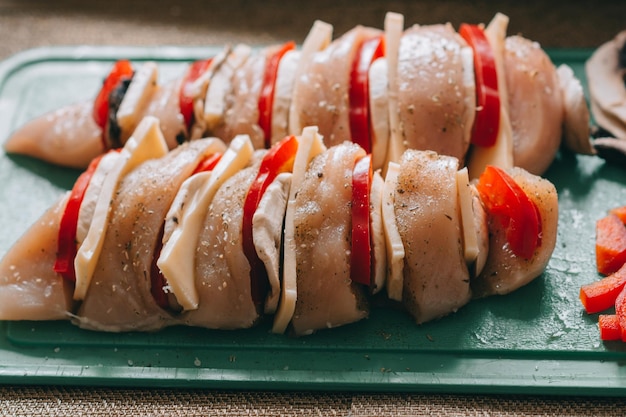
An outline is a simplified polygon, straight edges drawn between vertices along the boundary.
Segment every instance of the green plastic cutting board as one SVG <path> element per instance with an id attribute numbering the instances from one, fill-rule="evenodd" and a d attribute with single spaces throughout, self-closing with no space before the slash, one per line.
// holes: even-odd
<path id="1" fill-rule="evenodd" d="M 474 301 L 449 317 L 417 327 L 403 312 L 382 308 L 374 309 L 369 320 L 299 339 L 270 333 L 268 324 L 246 331 L 212 331 L 190 328 L 172 328 L 156 333 L 105 334 L 81 330 L 65 322 L 0 322 L 0 382 L 8 384 L 56 384 L 235 388 L 242 389 L 421 391 L 480 393 L 626 395 L 626 344 L 599 341 L 596 315 L 586 316 L 577 298 L 580 286 L 598 278 L 594 260 L 595 221 L 613 207 L 626 204 L 625 170 L 594 157 L 577 156 L 562 152 L 545 175 L 558 187 L 560 205 L 559 228 L 556 250 L 543 276 L 511 295 Z M 187 61 L 216 54 L 217 48 L 76 48 L 32 49 L 0 63 L 0 142 L 26 121 L 51 109 L 93 96 L 114 58 L 158 61 L 162 80 L 181 74 Z M 57 167 L 28 158 L 0 154 L 0 255 L 4 254 L 27 227 L 73 183 L 79 172 Z M 568 62 L 580 78 L 584 78 L 583 65 L 590 51 L 562 50 L 549 52 L 556 63 Z"/>

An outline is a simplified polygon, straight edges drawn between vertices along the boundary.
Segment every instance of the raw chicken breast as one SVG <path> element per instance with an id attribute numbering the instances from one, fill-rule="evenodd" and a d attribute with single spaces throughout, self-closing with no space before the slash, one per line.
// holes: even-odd
<path id="1" fill-rule="evenodd" d="M 60 275 L 54 272 L 53 267 L 56 259 L 59 224 L 69 195 L 68 192 L 61 199 L 44 213 L 41 217 L 11 248 L 6 254 L 0 263 L 0 320 L 49 320 L 68 319 L 72 301 L 71 288 Z"/>
<path id="2" fill-rule="evenodd" d="M 264 132 L 258 124 L 259 114 L 258 104 L 263 81 L 263 77 L 267 60 L 266 56 L 272 50 L 268 49 L 264 52 L 252 55 L 235 71 L 231 80 L 232 86 L 225 99 L 225 104 L 226 109 L 223 116 L 223 121 L 212 130 L 211 134 L 221 138 L 225 138 L 227 142 L 239 134 L 248 134 L 255 149 L 264 148 Z"/>
<path id="3" fill-rule="evenodd" d="M 397 75 L 398 107 L 403 149 L 432 150 L 440 154 L 453 156 L 463 161 L 469 146 L 472 126 L 475 113 L 475 87 L 471 49 L 449 24 L 445 25 L 414 26 L 406 30 L 402 36 L 399 49 Z"/>
<path id="4" fill-rule="evenodd" d="M 31 120 L 13 133 L 4 145 L 6 152 L 21 154 L 44 160 L 51 163 L 74 168 L 86 168 L 92 159 L 104 152 L 104 144 L 102 138 L 102 131 L 92 117 L 93 102 L 89 101 L 70 105 Z"/>
<path id="5" fill-rule="evenodd" d="M 242 234 L 243 206 L 248 190 L 258 171 L 260 163 L 250 166 L 232 176 L 220 187 L 208 209 L 203 228 L 200 233 L 196 253 L 195 282 L 199 297 L 198 309 L 186 311 L 181 318 L 182 322 L 188 325 L 220 329 L 235 329 L 252 327 L 259 318 L 259 313 L 251 295 L 250 265 L 243 251 Z"/>
<path id="6" fill-rule="evenodd" d="M 335 327 L 354 322 L 367 317 L 368 308 L 363 287 L 351 281 L 350 276 L 352 178 L 355 161 L 365 154 L 363 150 L 355 144 L 346 143 L 329 149 L 313 159 L 297 194 L 294 221 L 295 230 L 297 271 L 297 300 L 292 322 L 293 329 L 296 335 L 310 334 L 316 330 Z"/>
<path id="7" fill-rule="evenodd" d="M 457 310 L 470 300 L 469 272 L 464 259 L 462 232 L 457 193 L 456 174 L 459 164 L 457 158 L 439 155 L 433 152 L 408 150 L 404 153 L 401 159 L 394 204 L 398 229 L 405 248 L 404 268 L 403 303 L 418 324 L 444 316 Z"/>
<path id="8" fill-rule="evenodd" d="M 520 36 L 506 37 L 504 55 L 505 71 L 508 95 L 509 116 L 513 135 L 513 164 L 537 175 L 541 175 L 553 161 L 561 142 L 564 107 L 558 76 L 554 64 L 538 44 Z"/>

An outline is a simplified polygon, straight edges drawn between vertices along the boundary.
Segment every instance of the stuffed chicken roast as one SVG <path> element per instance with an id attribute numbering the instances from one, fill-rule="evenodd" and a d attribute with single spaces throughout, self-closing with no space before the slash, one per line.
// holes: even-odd
<path id="1" fill-rule="evenodd" d="M 0 320 L 45 320 L 68 319 L 83 328 L 106 331 L 152 331 L 176 324 L 219 329 L 249 328 L 264 320 L 271 320 L 273 332 L 302 335 L 355 322 L 368 317 L 370 296 L 379 292 L 400 303 L 419 324 L 457 311 L 472 298 L 511 292 L 542 273 L 555 246 L 558 204 L 555 188 L 547 181 L 520 168 L 505 170 L 490 165 L 473 183 L 458 158 L 429 151 L 405 150 L 396 163 L 390 163 L 385 178 L 373 169 L 372 157 L 360 146 L 348 141 L 326 147 L 316 127 L 305 127 L 299 136 L 288 135 L 267 150 L 255 150 L 250 135 L 237 135 L 228 145 L 216 138 L 195 139 L 169 151 L 156 117 L 143 118 L 122 148 L 95 159 L 72 187 L 17 241 L 0 262 Z"/>
<path id="2" fill-rule="evenodd" d="M 83 168 L 97 155 L 124 144 L 142 118 L 149 115 L 158 118 L 169 149 L 189 140 L 207 136 L 218 137 L 227 142 L 240 134 L 248 134 L 256 149 L 265 149 L 288 134 L 300 134 L 302 127 L 316 125 L 328 147 L 348 141 L 357 143 L 372 156 L 374 169 L 386 168 L 388 161 L 397 162 L 406 149 L 430 150 L 459 159 L 460 164 L 470 166 L 470 176 L 475 179 L 490 162 L 507 168 L 518 166 L 540 176 L 552 161 L 564 135 L 566 144 L 580 152 L 589 152 L 589 117 L 581 85 L 567 66 L 558 71 L 538 44 L 520 36 L 506 37 L 508 18 L 498 13 L 488 25 L 461 25 L 458 32 L 449 24 L 415 25 L 405 28 L 402 15 L 388 12 L 383 30 L 358 26 L 332 41 L 332 26 L 317 20 L 300 49 L 292 42 L 256 50 L 244 45 L 229 46 L 213 57 L 192 63 L 180 79 L 160 84 L 157 65 L 151 61 L 135 67 L 124 59 L 115 64 L 95 99 L 63 108 L 33 120 L 15 131 L 5 144 L 7 152 L 27 154 L 53 163 Z"/>

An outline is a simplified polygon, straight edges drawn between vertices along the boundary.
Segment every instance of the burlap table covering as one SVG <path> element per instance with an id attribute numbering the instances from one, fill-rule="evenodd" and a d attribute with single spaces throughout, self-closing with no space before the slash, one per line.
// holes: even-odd
<path id="1" fill-rule="evenodd" d="M 369 0 L 349 1 L 325 0 L 307 3 L 270 0 L 255 2 L 242 0 L 214 1 L 193 0 L 184 2 L 161 0 L 126 2 L 118 0 L 84 2 L 77 0 L 48 1 L 44 0 L 16 1 L 0 0 L 0 60 L 29 48 L 65 45 L 99 45 L 152 46 L 157 45 L 196 46 L 243 42 L 255 45 L 291 39 L 302 40 L 315 18 L 333 23 L 338 34 L 358 23 L 382 27 L 385 10 L 404 12 L 407 22 L 432 23 L 449 21 L 456 25 L 462 21 L 476 22 L 489 20 L 496 11 L 503 11 L 511 17 L 510 33 L 520 32 L 548 47 L 595 47 L 625 27 L 626 4 L 620 1 L 596 3 L 557 0 L 550 2 L 482 1 L 475 5 L 460 1 L 398 1 L 378 2 Z M 618 398 L 485 395 L 334 393 L 186 390 L 35 386 L 2 386 L 0 390 L 0 414 L 5 415 L 111 416 L 116 415 L 237 415 L 246 416 L 289 415 L 402 416 L 417 415 L 440 416 L 530 416 L 559 415 L 600 417 L 623 415 L 626 409 L 626 399 Z"/>

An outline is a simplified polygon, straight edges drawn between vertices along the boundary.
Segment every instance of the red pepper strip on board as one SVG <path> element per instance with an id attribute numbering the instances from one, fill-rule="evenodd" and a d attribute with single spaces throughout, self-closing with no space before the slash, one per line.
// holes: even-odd
<path id="1" fill-rule="evenodd" d="M 601 340 L 606 341 L 622 340 L 622 333 L 621 329 L 617 315 L 611 314 L 602 314 L 604 315 L 599 315 L 598 322 L 600 332 L 600 336 Z"/>
<path id="2" fill-rule="evenodd" d="M 617 271 L 626 261 L 626 228 L 620 219 L 614 214 L 609 214 L 596 222 L 596 242 L 595 247 L 597 268 L 600 273 L 607 275 Z"/>
<path id="3" fill-rule="evenodd" d="M 617 297 L 626 284 L 626 264 L 616 272 L 600 280 L 581 286 L 579 297 L 586 312 L 590 314 L 600 312 L 608 309 L 614 306 Z"/>

